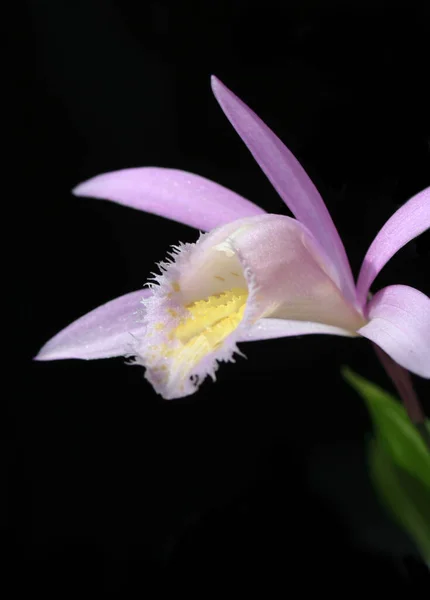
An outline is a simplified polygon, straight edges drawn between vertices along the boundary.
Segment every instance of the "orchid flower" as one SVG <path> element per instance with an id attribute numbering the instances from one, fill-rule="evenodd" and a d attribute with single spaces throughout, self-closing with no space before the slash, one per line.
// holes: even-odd
<path id="1" fill-rule="evenodd" d="M 125 356 L 144 366 L 146 377 L 157 392 L 168 400 L 193 394 L 207 374 L 214 378 L 219 361 L 233 361 L 238 343 L 306 334 L 328 334 L 367 338 L 384 350 L 399 365 L 423 377 L 430 378 L 430 299 L 420 291 L 405 285 L 391 285 L 370 296 L 370 286 L 389 259 L 408 242 L 430 227 L 430 188 L 421 191 L 402 206 L 380 230 L 367 252 L 355 285 L 343 244 L 321 196 L 295 157 L 257 115 L 213 76 L 212 89 L 224 112 L 274 187 L 296 218 L 266 213 L 258 206 L 214 182 L 183 171 L 151 167 L 120 170 L 97 176 L 77 186 L 73 191 L 75 195 L 109 200 L 186 224 L 203 231 L 196 243 L 174 246 L 168 260 L 159 264 L 160 272 L 152 277 L 147 287 L 111 301 L 75 321 L 46 343 L 37 355 L 36 360 L 91 359 Z"/>

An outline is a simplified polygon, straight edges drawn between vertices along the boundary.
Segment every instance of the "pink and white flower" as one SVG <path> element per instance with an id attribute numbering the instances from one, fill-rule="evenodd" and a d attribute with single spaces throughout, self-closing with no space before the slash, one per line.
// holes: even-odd
<path id="1" fill-rule="evenodd" d="M 375 278 L 391 257 L 408 242 L 430 227 L 430 188 L 423 190 L 403 205 L 383 226 L 368 250 L 355 285 L 344 247 L 321 196 L 297 160 L 271 130 L 238 98 L 217 79 L 212 77 L 213 91 L 224 112 L 274 187 L 296 218 L 265 213 L 261 208 L 218 184 L 187 172 L 151 167 L 121 170 L 97 176 L 77 186 L 74 195 L 106 199 L 186 224 L 208 233 L 202 234 L 196 243 L 173 247 L 169 260 L 160 264 L 160 274 L 153 277 L 147 288 L 120 297 L 94 310 L 71 324 L 45 344 L 37 356 L 37 360 L 106 358 L 116 356 L 132 357 L 146 368 L 145 375 L 157 392 L 168 400 L 192 394 L 207 375 L 214 377 L 219 362 L 232 360 L 240 342 L 316 333 L 367 338 L 379 346 L 401 366 L 422 377 L 430 378 L 430 299 L 420 291 L 404 285 L 387 286 L 369 299 L 369 289 Z"/>

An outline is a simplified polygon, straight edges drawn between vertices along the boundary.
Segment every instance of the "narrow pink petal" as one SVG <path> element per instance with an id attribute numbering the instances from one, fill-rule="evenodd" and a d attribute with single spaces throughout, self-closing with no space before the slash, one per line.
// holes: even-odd
<path id="1" fill-rule="evenodd" d="M 422 377 L 430 378 L 430 300 L 426 295 L 411 287 L 402 285 L 395 285 L 384 288 L 377 293 L 370 302 L 368 315 L 370 320 L 365 326 L 358 330 L 358 333 L 369 339 L 379 346 L 401 366 Z"/>
<path id="2" fill-rule="evenodd" d="M 95 309 L 71 324 L 57 334 L 43 346 L 35 359 L 41 361 L 63 359 L 97 359 L 132 354 L 136 341 L 141 339 L 144 329 L 142 323 L 145 310 L 141 300 L 151 295 L 151 290 L 143 289 L 125 295 L 111 301 Z"/>
<path id="3" fill-rule="evenodd" d="M 212 76 L 212 89 L 224 112 L 276 190 L 298 220 L 302 222 L 319 242 L 337 270 L 340 286 L 346 298 L 353 303 L 357 300 L 352 275 L 343 244 L 326 207 L 318 191 L 298 161 L 279 139 L 251 109 L 236 96 L 216 78 Z"/>
<path id="4" fill-rule="evenodd" d="M 76 195 L 110 200 L 126 206 L 161 216 L 196 228 L 203 231 L 207 231 L 240 218 L 263 214 L 264 210 L 230 190 L 216 183 L 197 175 L 182 171 L 155 167 L 144 167 L 121 170 L 99 175 L 78 185 L 72 192 Z"/>
<path id="5" fill-rule="evenodd" d="M 407 243 L 425 231 L 430 227 L 430 186 L 413 197 L 392 215 L 379 232 L 366 253 L 360 272 L 357 285 L 357 292 L 360 305 L 364 305 L 370 287 L 377 275 L 394 254 Z"/>
<path id="6" fill-rule="evenodd" d="M 355 335 L 351 332 L 341 328 L 320 323 L 305 321 L 288 320 L 272 318 L 263 318 L 250 327 L 241 337 L 238 341 L 242 342 L 251 341 L 256 341 L 268 339 L 297 336 L 312 334 L 321 334 L 336 335 L 350 337 Z"/>

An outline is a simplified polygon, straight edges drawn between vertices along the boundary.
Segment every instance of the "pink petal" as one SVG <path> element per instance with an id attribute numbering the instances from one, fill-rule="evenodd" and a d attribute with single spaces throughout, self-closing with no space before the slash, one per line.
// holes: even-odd
<path id="1" fill-rule="evenodd" d="M 407 243 L 422 233 L 430 227 L 430 186 L 413 197 L 392 215 L 379 232 L 369 248 L 363 262 L 357 284 L 357 292 L 360 305 L 364 305 L 370 287 L 377 275 L 394 254 Z"/>
<path id="2" fill-rule="evenodd" d="M 120 204 L 157 215 L 206 231 L 237 219 L 264 213 L 263 209 L 224 187 L 200 176 L 177 170 L 152 167 L 145 167 L 121 170 L 99 175 L 78 185 L 72 192 L 76 195 L 110 200 Z"/>
<path id="3" fill-rule="evenodd" d="M 133 349 L 139 339 L 143 336 L 144 330 L 142 323 L 144 312 L 144 307 L 141 301 L 151 295 L 151 290 L 143 289 L 125 295 L 111 301 L 95 309 L 66 327 L 45 344 L 35 358 L 36 360 L 79 359 L 94 359 L 128 355 L 133 353 Z"/>
<path id="4" fill-rule="evenodd" d="M 378 345 L 401 366 L 422 377 L 430 378 L 430 300 L 426 295 L 411 287 L 402 285 L 393 285 L 380 290 L 369 303 L 369 314 L 370 322 L 357 331 Z"/>
<path id="5" fill-rule="evenodd" d="M 216 77 L 212 77 L 212 88 L 216 98 L 230 121 L 276 190 L 298 220 L 302 222 L 319 242 L 337 270 L 339 284 L 346 298 L 351 302 L 356 302 L 354 282 L 343 244 L 326 207 L 318 191 L 298 161 L 279 139 L 252 110 L 219 81 Z"/>
<path id="6" fill-rule="evenodd" d="M 270 318 L 263 318 L 253 325 L 246 331 L 244 332 L 239 341 L 244 342 L 286 337 L 299 336 L 309 334 L 323 334 L 344 336 L 349 337 L 354 337 L 353 333 L 347 330 L 337 327 L 314 322 L 289 320 Z"/>

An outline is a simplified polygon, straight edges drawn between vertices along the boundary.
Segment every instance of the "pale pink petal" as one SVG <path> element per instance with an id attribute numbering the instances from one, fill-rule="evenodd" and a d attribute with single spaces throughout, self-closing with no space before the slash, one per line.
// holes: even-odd
<path id="1" fill-rule="evenodd" d="M 413 197 L 392 215 L 379 232 L 369 248 L 363 262 L 360 272 L 357 285 L 357 294 L 360 305 L 364 305 L 370 287 L 377 275 L 394 254 L 407 243 L 425 231 L 430 227 L 430 186 Z"/>
<path id="2" fill-rule="evenodd" d="M 254 112 L 216 78 L 212 76 L 212 89 L 224 112 L 276 190 L 298 220 L 304 224 L 318 241 L 335 267 L 338 275 L 338 283 L 348 301 L 355 304 L 356 298 L 355 289 L 352 275 L 343 244 L 326 207 L 318 191 L 298 161 L 279 139 Z"/>
<path id="3" fill-rule="evenodd" d="M 151 167 L 142 167 L 121 170 L 99 175 L 78 185 L 72 192 L 76 195 L 110 200 L 126 206 L 154 214 L 206 231 L 237 219 L 264 213 L 263 209 L 224 187 L 200 176 L 179 170 Z"/>
<path id="4" fill-rule="evenodd" d="M 260 217 L 249 219 L 249 225 L 240 226 L 228 239 L 225 245 L 227 252 L 229 246 L 235 251 L 242 264 L 242 269 L 250 271 L 255 287 L 259 290 L 254 297 L 263 309 L 260 317 L 270 317 L 291 320 L 316 322 L 346 329 L 353 332 L 364 324 L 365 320 L 345 298 L 333 279 L 324 255 L 320 254 L 311 233 L 298 221 L 289 217 L 277 215 L 265 215 Z"/>
<path id="5" fill-rule="evenodd" d="M 369 339 L 379 346 L 401 366 L 422 377 L 430 378 L 430 300 L 426 295 L 411 287 L 402 285 L 395 285 L 384 288 L 377 293 L 370 302 L 368 308 L 369 323 L 360 329 L 358 333 Z"/>
<path id="6" fill-rule="evenodd" d="M 243 332 L 242 336 L 238 341 L 242 342 L 263 340 L 277 338 L 307 335 L 308 334 L 322 334 L 335 335 L 349 337 L 354 337 L 355 334 L 350 331 L 337 327 L 314 322 L 289 320 L 270 318 L 263 318 L 258 321 L 247 330 Z"/>
<path id="7" fill-rule="evenodd" d="M 96 359 L 133 354 L 133 350 L 144 334 L 144 328 L 142 322 L 145 310 L 141 300 L 147 298 L 152 293 L 147 288 L 124 295 L 97 308 L 75 321 L 57 334 L 43 346 L 35 359 L 41 361 L 63 359 Z"/>

